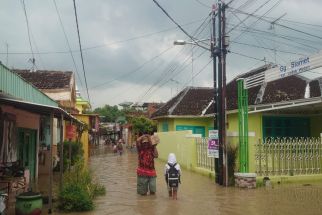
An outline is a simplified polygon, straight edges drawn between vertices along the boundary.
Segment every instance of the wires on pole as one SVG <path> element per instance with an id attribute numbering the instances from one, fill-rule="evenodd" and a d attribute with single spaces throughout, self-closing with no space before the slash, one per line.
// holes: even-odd
<path id="1" fill-rule="evenodd" d="M 73 0 L 74 9 L 76 22 L 77 31 L 79 44 L 81 58 L 83 73 L 85 84 L 88 100 L 91 106 L 91 103 L 88 87 L 86 75 L 84 63 L 82 48 L 81 43 L 79 28 L 77 13 L 75 0 Z"/>

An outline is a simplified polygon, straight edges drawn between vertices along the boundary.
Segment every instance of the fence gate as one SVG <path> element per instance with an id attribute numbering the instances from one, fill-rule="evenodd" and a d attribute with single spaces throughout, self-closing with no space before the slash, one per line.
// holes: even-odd
<path id="1" fill-rule="evenodd" d="M 201 168 L 204 168 L 211 171 L 214 171 L 214 158 L 212 157 L 208 157 L 207 149 L 208 145 L 208 138 L 196 138 L 197 162 L 197 166 Z"/>
<path id="2" fill-rule="evenodd" d="M 294 175 L 317 174 L 321 174 L 322 160 L 322 145 L 321 138 L 314 138 L 268 138 L 263 141 L 260 139 L 256 145 L 255 159 L 256 161 L 256 173 L 263 176 L 284 175 L 288 175 L 292 176 Z"/>

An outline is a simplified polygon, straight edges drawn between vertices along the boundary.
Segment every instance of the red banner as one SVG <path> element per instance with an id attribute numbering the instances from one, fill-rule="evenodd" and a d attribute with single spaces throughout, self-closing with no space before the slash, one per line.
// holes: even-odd
<path id="1" fill-rule="evenodd" d="M 74 139 L 76 135 L 76 127 L 73 125 L 66 125 L 66 139 Z"/>

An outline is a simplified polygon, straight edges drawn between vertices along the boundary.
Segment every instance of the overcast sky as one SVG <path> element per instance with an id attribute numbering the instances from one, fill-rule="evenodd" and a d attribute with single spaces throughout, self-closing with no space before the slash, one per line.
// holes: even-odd
<path id="1" fill-rule="evenodd" d="M 179 39 L 189 40 L 164 13 L 150 0 L 76 0 L 85 69 L 91 102 L 94 108 L 106 104 L 112 105 L 127 101 L 134 102 L 165 102 L 186 86 L 196 86 L 211 87 L 213 78 L 210 54 L 207 50 L 191 46 L 174 46 L 173 41 Z M 285 65 L 290 60 L 317 53 L 322 49 L 322 26 L 322 0 L 234 0 L 227 12 L 227 31 L 232 41 L 229 48 L 232 52 L 227 56 L 227 77 L 228 81 L 237 75 L 264 64 L 266 62 L 234 54 L 238 53 L 259 59 L 264 59 L 268 62 L 274 62 Z M 76 80 L 83 97 L 87 98 L 81 62 L 72 0 L 55 0 L 71 47 L 76 64 L 75 68 L 55 7 L 54 0 L 24 0 L 29 23 L 32 48 L 35 56 L 37 69 L 44 70 L 77 71 Z M 10 68 L 29 69 L 33 66 L 28 60 L 32 57 L 23 5 L 21 0 L 1 0 L 0 15 L 1 32 L 0 37 L 0 60 Z M 204 0 L 160 0 L 158 1 L 173 18 L 190 34 L 201 40 L 209 38 L 211 30 L 209 13 L 211 12 L 211 5 L 218 1 Z M 249 17 L 241 12 L 252 13 L 259 16 L 265 15 L 265 19 L 272 21 L 281 17 L 274 26 L 256 17 Z M 308 77 L 319 76 L 317 73 L 307 74 Z M 300 31 L 314 35 L 310 36 L 299 32 Z M 290 27 L 299 31 L 289 30 Z"/>

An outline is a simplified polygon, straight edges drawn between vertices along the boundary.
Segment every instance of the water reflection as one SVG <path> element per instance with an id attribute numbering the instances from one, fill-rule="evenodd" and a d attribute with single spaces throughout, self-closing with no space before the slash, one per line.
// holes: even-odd
<path id="1" fill-rule="evenodd" d="M 121 156 L 114 155 L 107 149 L 104 148 L 91 151 L 96 155 L 91 158 L 90 164 L 91 168 L 98 180 L 106 186 L 107 192 L 106 196 L 100 197 L 95 200 L 96 207 L 95 211 L 82 214 L 136 214 L 149 215 L 153 214 L 158 215 L 168 214 L 201 215 L 213 214 L 226 215 L 238 215 L 251 214 L 249 215 L 268 214 L 321 214 L 322 208 L 322 184 L 313 184 L 309 186 L 297 185 L 281 185 L 270 188 L 260 188 L 252 190 L 244 190 L 232 187 L 228 188 L 217 186 L 214 181 L 206 177 L 187 171 L 183 169 L 182 176 L 182 183 L 179 189 L 178 196 L 178 200 L 169 199 L 163 175 L 164 162 L 156 161 L 156 167 L 158 175 L 157 182 L 157 192 L 155 196 L 140 196 L 136 194 L 136 176 L 137 154 L 129 152 Z"/>

